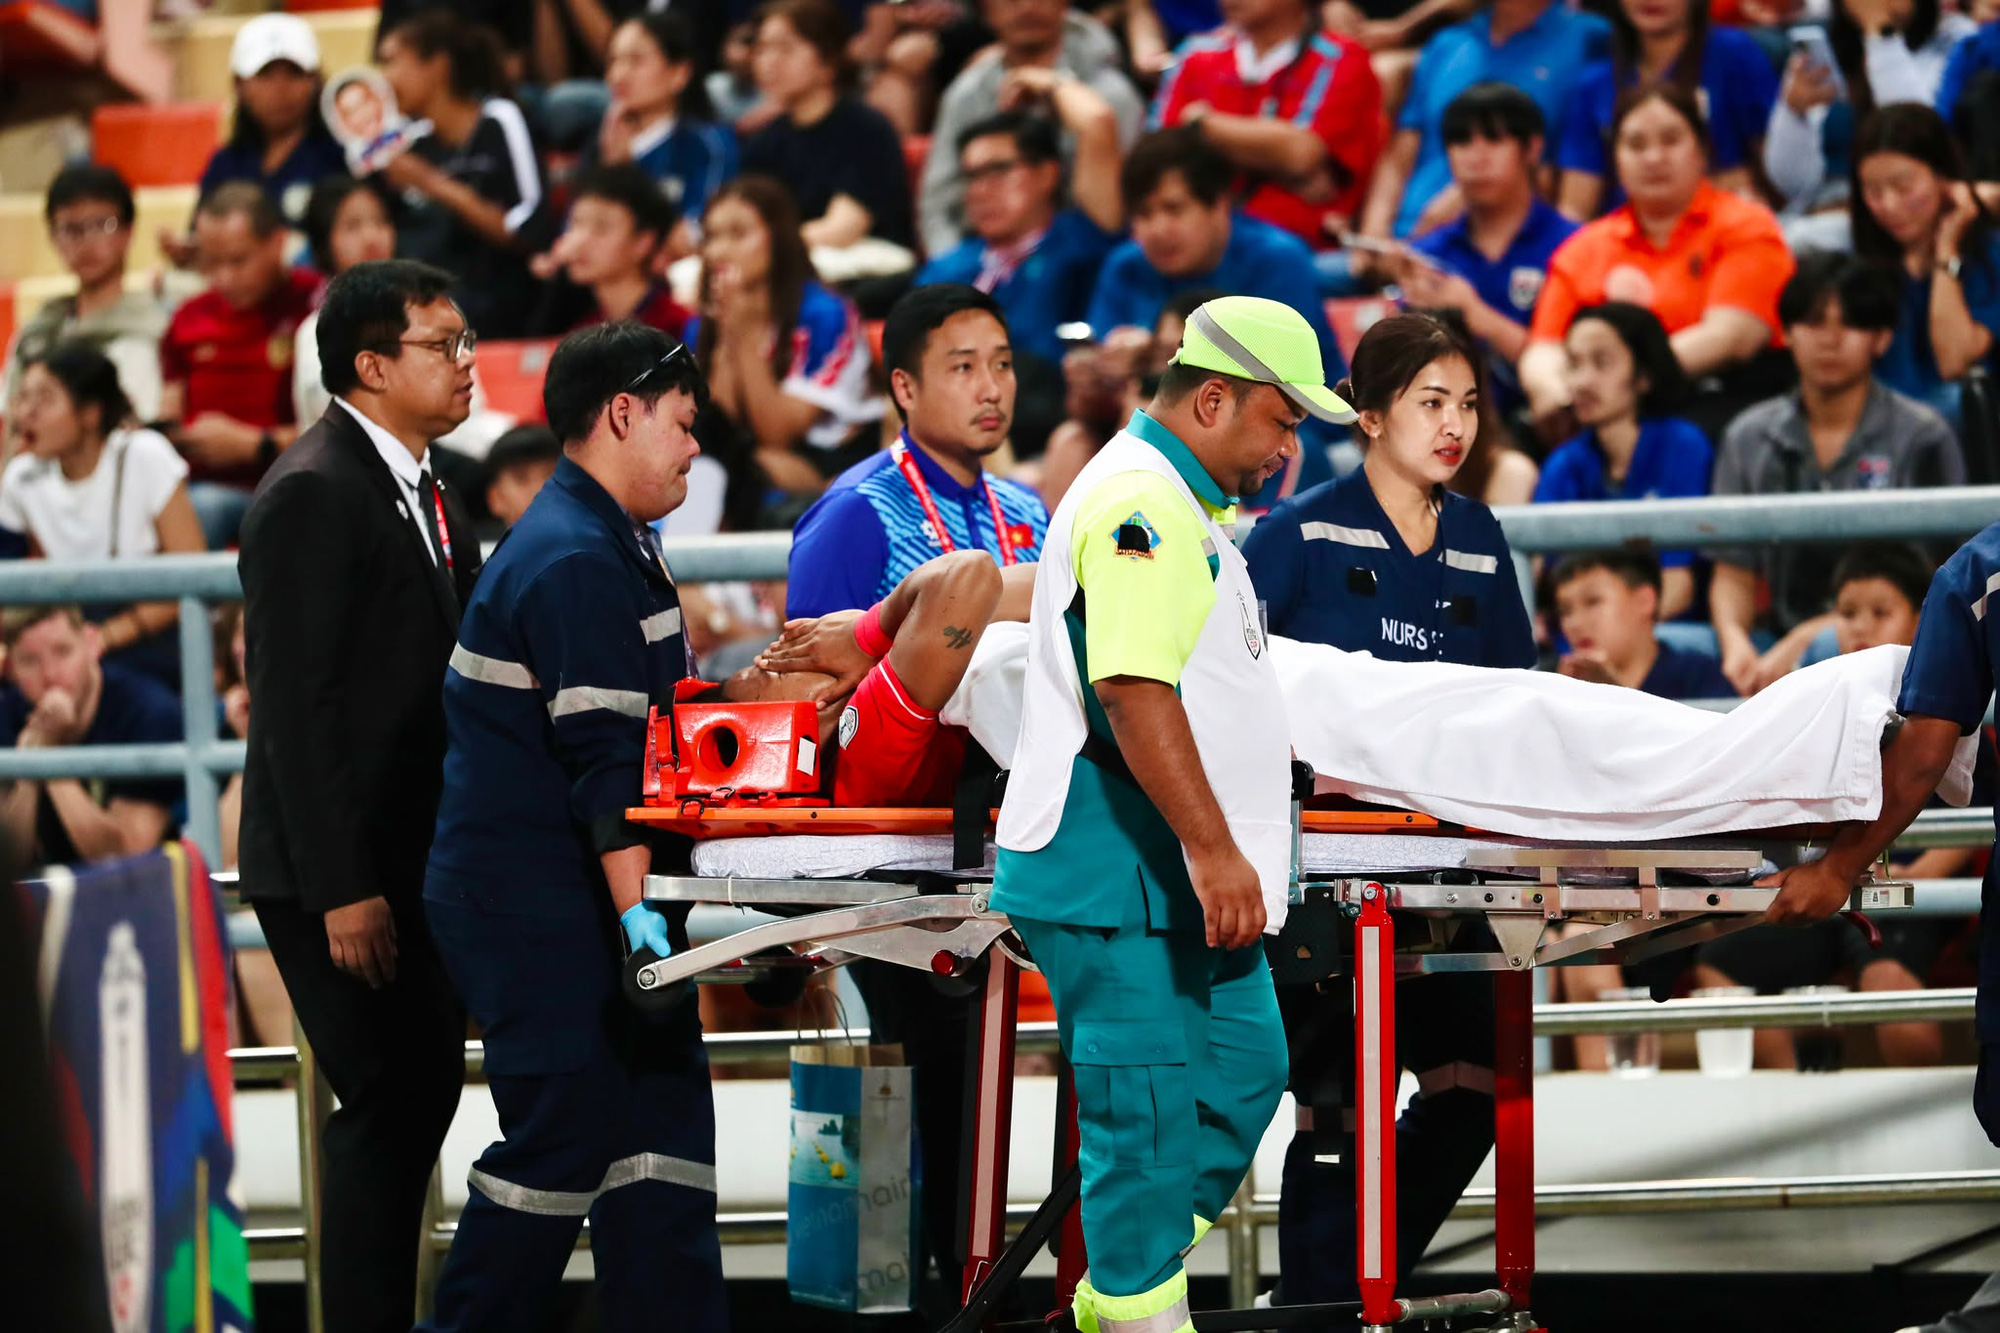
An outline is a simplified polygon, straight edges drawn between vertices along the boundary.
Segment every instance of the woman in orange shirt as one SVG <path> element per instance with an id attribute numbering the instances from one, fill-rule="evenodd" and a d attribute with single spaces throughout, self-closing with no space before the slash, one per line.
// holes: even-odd
<path id="1" fill-rule="evenodd" d="M 1620 98 L 1614 117 L 1615 166 L 1628 201 L 1612 213 L 1583 227 L 1554 252 L 1519 369 L 1536 420 L 1553 420 L 1569 403 L 1562 341 L 1577 310 L 1612 299 L 1648 306 L 1667 329 L 1674 352 L 1691 380 L 1727 375 L 1721 396 L 1736 402 L 1763 396 L 1780 388 L 1756 361 L 1779 342 L 1776 298 L 1795 267 L 1775 217 L 1762 205 L 1714 187 L 1707 179 L 1709 138 L 1694 96 L 1672 84 L 1631 89 Z"/>

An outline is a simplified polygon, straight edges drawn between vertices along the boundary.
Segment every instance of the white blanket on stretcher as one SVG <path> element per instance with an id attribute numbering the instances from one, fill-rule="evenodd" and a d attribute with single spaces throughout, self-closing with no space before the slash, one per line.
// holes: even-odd
<path id="1" fill-rule="evenodd" d="M 1499 833 L 1553 840 L 1608 841 L 1689 836 L 1875 818 L 1881 800 L 1881 748 L 1895 713 L 1907 649 L 1891 646 L 1835 658 L 1788 675 L 1729 713 L 1711 712 L 1625 688 L 1587 683 L 1546 672 L 1487 669 L 1443 663 L 1400 663 L 1274 637 L 1268 640 L 1286 700 L 1295 750 L 1319 772 L 1322 788 Z M 968 728 L 1002 767 L 1009 767 L 1019 738 L 1026 627 L 999 623 L 983 637 L 962 687 L 944 707 L 943 721 Z M 1970 801 L 1974 743 L 1963 739 L 1939 793 L 1954 806 Z"/>

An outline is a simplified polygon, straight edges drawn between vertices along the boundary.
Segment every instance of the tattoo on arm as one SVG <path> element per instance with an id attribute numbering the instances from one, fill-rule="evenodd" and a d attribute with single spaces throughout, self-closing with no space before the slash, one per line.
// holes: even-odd
<path id="1" fill-rule="evenodd" d="M 974 637 L 974 630 L 947 625 L 941 633 L 947 646 L 956 650 L 963 650 L 970 646 Z"/>

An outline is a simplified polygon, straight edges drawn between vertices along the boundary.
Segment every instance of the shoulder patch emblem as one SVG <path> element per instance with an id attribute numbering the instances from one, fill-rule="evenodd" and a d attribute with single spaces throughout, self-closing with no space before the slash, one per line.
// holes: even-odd
<path id="1" fill-rule="evenodd" d="M 1150 560 L 1161 539 L 1157 532 L 1141 512 L 1136 510 L 1117 526 L 1111 535 L 1114 541 L 1116 555 L 1124 558 Z"/>

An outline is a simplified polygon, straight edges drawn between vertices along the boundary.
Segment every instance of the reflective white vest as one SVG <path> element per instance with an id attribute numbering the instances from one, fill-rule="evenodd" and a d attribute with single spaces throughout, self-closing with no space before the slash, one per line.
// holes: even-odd
<path id="1" fill-rule="evenodd" d="M 1123 430 L 1081 471 L 1051 520 L 1033 594 L 1021 733 L 999 818 L 998 845 L 1021 852 L 1040 850 L 1054 837 L 1063 817 L 1073 763 L 1079 763 L 1087 726 L 1079 677 L 1064 616 L 1079 588 L 1071 560 L 1073 523 L 1078 506 L 1103 480 L 1120 473 L 1145 470 L 1166 477 L 1202 524 L 1219 560 L 1214 604 L 1182 676 L 1179 689 L 1206 778 L 1217 798 L 1236 843 L 1258 873 L 1268 914 L 1267 932 L 1275 932 L 1285 919 L 1291 855 L 1289 737 L 1283 701 L 1246 564 L 1225 529 L 1216 524 L 1163 453 Z"/>

